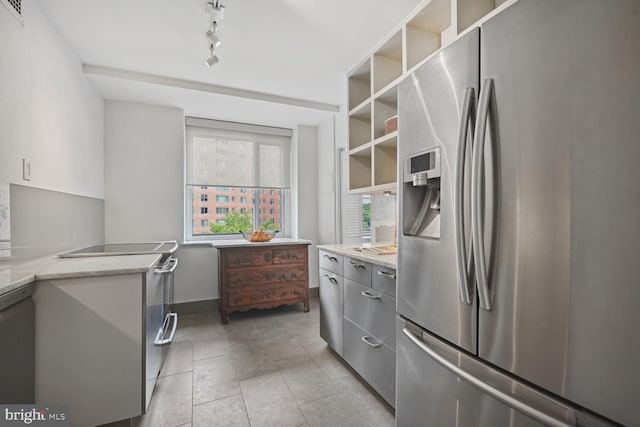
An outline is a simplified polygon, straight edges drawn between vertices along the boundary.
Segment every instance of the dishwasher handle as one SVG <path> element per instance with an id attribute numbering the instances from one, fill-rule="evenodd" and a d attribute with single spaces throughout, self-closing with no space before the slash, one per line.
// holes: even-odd
<path id="1" fill-rule="evenodd" d="M 176 269 L 178 265 L 178 259 L 174 257 L 170 257 L 162 266 L 159 266 L 155 268 L 155 273 L 160 274 L 169 274 L 173 273 Z"/>

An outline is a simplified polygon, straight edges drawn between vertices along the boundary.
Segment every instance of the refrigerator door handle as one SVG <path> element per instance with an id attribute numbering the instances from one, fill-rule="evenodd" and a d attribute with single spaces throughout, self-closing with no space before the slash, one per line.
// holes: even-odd
<path id="1" fill-rule="evenodd" d="M 403 334 L 430 357 L 453 374 L 480 390 L 487 395 L 517 411 L 546 425 L 556 427 L 573 427 L 577 425 L 575 410 L 557 401 L 542 395 L 523 385 L 518 388 L 536 400 L 539 406 L 544 406 L 545 411 L 533 407 L 514 396 L 507 386 L 504 391 L 473 375 L 467 370 L 460 368 L 458 364 L 464 364 L 478 371 L 484 370 L 492 371 L 494 370 L 455 349 L 457 363 L 450 361 L 412 332 L 405 326 L 402 330 Z M 428 335 L 423 333 L 424 338 L 436 340 Z"/>
<path id="2" fill-rule="evenodd" d="M 481 309 L 492 310 L 492 305 L 488 284 L 488 277 L 486 255 L 484 246 L 483 211 L 483 202 L 482 198 L 484 182 L 484 151 L 487 123 L 489 114 L 491 97 L 493 93 L 493 79 L 486 79 L 483 83 L 479 96 L 477 120 L 473 141 L 472 170 L 471 212 L 472 240 L 474 248 L 473 253 L 476 270 L 476 278 L 478 285 L 478 295 Z"/>
<path id="3" fill-rule="evenodd" d="M 458 153 L 456 161 L 456 168 L 455 187 L 456 191 L 454 215 L 454 219 L 456 234 L 456 253 L 458 273 L 458 282 L 461 301 L 466 304 L 471 304 L 471 293 L 469 283 L 469 275 L 472 265 L 467 265 L 467 246 L 465 240 L 464 213 L 464 177 L 465 163 L 467 148 L 467 142 L 470 128 L 471 135 L 473 136 L 475 124 L 473 119 L 475 116 L 475 92 L 474 88 L 466 88 L 464 95 L 463 105 L 458 136 Z M 473 246 L 472 240 L 469 245 L 469 256 L 472 260 Z"/>

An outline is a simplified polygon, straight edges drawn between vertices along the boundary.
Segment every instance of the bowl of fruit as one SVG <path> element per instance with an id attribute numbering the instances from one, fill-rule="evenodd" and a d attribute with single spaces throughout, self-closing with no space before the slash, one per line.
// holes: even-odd
<path id="1" fill-rule="evenodd" d="M 271 230 L 258 230 L 251 232 L 246 232 L 240 231 L 244 239 L 251 242 L 268 242 L 274 238 L 277 231 Z"/>

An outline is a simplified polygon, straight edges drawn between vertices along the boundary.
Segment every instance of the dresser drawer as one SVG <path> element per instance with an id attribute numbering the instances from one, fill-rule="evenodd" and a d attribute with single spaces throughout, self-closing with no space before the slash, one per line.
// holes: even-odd
<path id="1" fill-rule="evenodd" d="M 260 286 L 275 283 L 298 282 L 305 281 L 307 277 L 307 271 L 305 265 L 283 266 L 278 266 L 277 265 L 251 269 L 233 270 L 228 271 L 226 275 L 227 284 L 229 288 L 256 286 Z"/>
<path id="2" fill-rule="evenodd" d="M 250 289 L 244 288 L 230 288 L 228 291 L 228 304 L 231 307 L 246 306 L 271 303 L 275 304 L 273 306 L 286 303 L 284 301 L 291 299 L 302 299 L 306 297 L 306 283 L 291 284 L 259 287 Z"/>
<path id="3" fill-rule="evenodd" d="M 273 250 L 273 264 L 294 264 L 303 263 L 307 260 L 308 250 L 307 246 L 298 246 L 296 247 L 279 248 L 275 247 Z"/>
<path id="4" fill-rule="evenodd" d="M 319 253 L 319 268 L 341 275 L 343 274 L 343 256 L 320 250 Z"/>
<path id="5" fill-rule="evenodd" d="M 354 258 L 345 257 L 343 269 L 344 273 L 343 275 L 344 277 L 357 282 L 363 285 L 367 286 L 371 286 L 371 264 Z"/>
<path id="6" fill-rule="evenodd" d="M 396 270 L 391 268 L 384 267 L 374 264 L 372 267 L 372 288 L 383 292 L 389 295 L 394 296 L 396 295 Z"/>
<path id="7" fill-rule="evenodd" d="M 369 334 L 347 319 L 345 317 L 344 322 L 344 358 L 387 402 L 393 406 L 395 405 L 395 351 L 383 344 L 375 337 Z"/>
<path id="8" fill-rule="evenodd" d="M 366 331 L 375 336 L 378 340 L 383 342 L 388 346 L 395 350 L 395 299 L 379 291 L 361 285 L 348 279 L 344 279 L 344 316 Z"/>
<path id="9" fill-rule="evenodd" d="M 265 249 L 256 249 L 240 248 L 236 250 L 223 250 L 223 263 L 226 268 L 247 268 L 266 265 L 271 265 L 273 256 L 272 249 L 269 248 Z"/>

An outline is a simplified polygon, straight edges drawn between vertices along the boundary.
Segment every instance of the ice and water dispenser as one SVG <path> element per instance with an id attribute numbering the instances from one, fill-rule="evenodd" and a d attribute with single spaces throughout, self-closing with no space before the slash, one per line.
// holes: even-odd
<path id="1" fill-rule="evenodd" d="M 405 158 L 404 161 L 402 209 L 403 221 L 403 234 L 436 239 L 440 237 L 440 184 L 441 180 L 440 157 L 440 148 L 435 148 L 425 150 Z"/>

